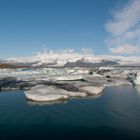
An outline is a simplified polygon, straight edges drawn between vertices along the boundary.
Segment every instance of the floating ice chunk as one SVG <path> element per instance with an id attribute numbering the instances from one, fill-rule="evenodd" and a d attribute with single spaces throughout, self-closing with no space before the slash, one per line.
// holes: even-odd
<path id="1" fill-rule="evenodd" d="M 136 75 L 135 79 L 133 81 L 134 85 L 140 85 L 140 73 L 139 71 Z"/>
<path id="2" fill-rule="evenodd" d="M 131 82 L 135 85 L 140 85 L 140 72 L 132 72 L 134 73 L 130 73 L 128 76 L 129 81 Z"/>
<path id="3" fill-rule="evenodd" d="M 48 94 L 46 95 L 41 92 L 37 92 L 33 91 L 37 94 L 31 94 L 34 92 L 31 91 L 29 92 L 26 94 L 25 94 L 27 98 L 35 101 L 52 101 L 60 99 L 68 99 L 68 96 L 67 95 L 59 94 Z"/>
<path id="4" fill-rule="evenodd" d="M 70 74 L 68 75 L 67 75 L 55 77 L 55 80 L 63 80 L 61 81 L 66 80 L 79 80 L 84 79 L 84 76 L 81 74 Z"/>
<path id="5" fill-rule="evenodd" d="M 123 79 L 113 79 L 115 80 L 111 80 L 113 81 L 108 84 L 111 86 L 124 86 L 129 85 L 127 86 L 132 86 L 132 83 L 127 80 Z"/>
<path id="6" fill-rule="evenodd" d="M 53 101 L 61 99 L 68 99 L 69 97 L 78 96 L 86 96 L 86 93 L 77 92 L 73 92 L 69 91 L 59 88 L 58 88 L 54 86 L 38 85 L 32 88 L 31 89 L 31 90 L 25 92 L 25 96 L 29 99 L 36 101 Z"/>
<path id="7" fill-rule="evenodd" d="M 105 67 L 100 67 L 99 70 L 114 70 L 114 67 L 107 66 Z"/>
<path id="8" fill-rule="evenodd" d="M 102 75 L 95 73 L 93 73 L 92 77 L 104 77 Z"/>
<path id="9" fill-rule="evenodd" d="M 102 92 L 104 88 L 104 86 L 83 86 L 85 87 L 81 87 L 80 89 L 83 93 L 84 92 L 88 94 L 92 94 L 90 95 L 94 94 L 98 94 Z"/>

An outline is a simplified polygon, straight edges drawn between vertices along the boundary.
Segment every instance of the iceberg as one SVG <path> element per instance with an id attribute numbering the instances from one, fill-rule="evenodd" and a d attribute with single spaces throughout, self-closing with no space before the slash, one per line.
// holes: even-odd
<path id="1" fill-rule="evenodd" d="M 133 83 L 133 84 L 137 86 L 138 85 L 140 85 L 140 72 L 139 71 L 137 72 L 133 72 L 128 75 L 128 80 Z"/>
<path id="2" fill-rule="evenodd" d="M 85 86 L 80 88 L 81 91 L 91 95 L 93 95 L 96 94 L 94 95 L 101 93 L 103 91 L 104 87 L 105 86 Z"/>
<path id="3" fill-rule="evenodd" d="M 54 85 L 45 85 L 42 84 L 35 86 L 31 88 L 32 89 L 24 92 L 26 97 L 27 98 L 34 101 L 40 101 L 38 102 L 45 101 L 54 101 L 63 99 L 64 100 L 69 99 L 71 97 L 84 97 L 88 95 L 96 95 L 102 92 L 104 88 L 104 86 L 77 86 L 75 87 L 79 90 L 72 91 L 71 89 L 66 89 L 64 85 L 63 89 L 62 87 L 58 87 Z M 74 87 L 74 85 L 69 85 L 70 88 Z"/>
<path id="4" fill-rule="evenodd" d="M 25 92 L 25 95 L 28 99 L 36 101 L 53 101 L 63 99 L 68 99 L 70 97 L 75 97 L 77 96 L 80 97 L 78 96 L 82 97 L 86 96 L 86 93 L 79 92 L 75 92 L 69 91 L 59 88 L 58 88 L 54 86 L 38 85 L 36 86 L 31 88 L 31 90 Z"/>
<path id="5" fill-rule="evenodd" d="M 84 75 L 80 74 L 68 74 L 70 75 L 57 76 L 53 79 L 63 81 L 76 80 L 80 80 L 84 79 Z"/>
<path id="6" fill-rule="evenodd" d="M 140 72 L 139 72 L 137 73 L 136 74 L 135 79 L 133 81 L 134 85 L 140 85 Z"/>

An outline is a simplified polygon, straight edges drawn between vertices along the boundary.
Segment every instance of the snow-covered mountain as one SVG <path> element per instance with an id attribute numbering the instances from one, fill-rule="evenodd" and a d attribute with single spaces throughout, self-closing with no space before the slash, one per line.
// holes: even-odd
<path id="1" fill-rule="evenodd" d="M 67 49 L 69 50 L 58 51 L 46 50 L 38 53 L 34 55 L 27 57 L 25 57 L 9 58 L 2 61 L 1 62 L 12 64 L 24 65 L 28 66 L 26 65 L 37 67 L 43 67 L 54 66 L 52 67 L 59 66 L 84 66 L 85 64 L 86 68 L 89 64 L 91 66 L 95 66 L 98 64 L 113 65 L 119 64 L 122 65 L 127 65 L 140 64 L 140 57 L 133 56 L 131 57 L 118 56 L 102 55 L 96 55 L 89 53 L 77 52 Z"/>

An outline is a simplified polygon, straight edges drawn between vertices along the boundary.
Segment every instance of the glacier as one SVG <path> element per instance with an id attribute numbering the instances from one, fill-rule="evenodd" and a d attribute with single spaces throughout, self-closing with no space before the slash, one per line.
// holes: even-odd
<path id="1" fill-rule="evenodd" d="M 26 65 L 36 67 L 61 67 L 66 65 L 67 63 L 82 62 L 86 64 L 87 67 L 89 63 L 90 64 L 93 64 L 91 63 L 97 64 L 103 61 L 104 60 L 109 61 L 116 62 L 121 65 L 135 65 L 140 66 L 140 57 L 136 56 L 130 56 L 132 57 L 124 56 L 120 56 L 102 55 L 96 55 L 90 52 L 78 51 L 80 52 L 73 50 L 69 49 L 61 50 L 49 50 L 45 48 L 39 52 L 38 52 L 31 56 L 25 57 L 19 57 L 5 58 L 2 62 L 6 63 L 22 65 Z"/>

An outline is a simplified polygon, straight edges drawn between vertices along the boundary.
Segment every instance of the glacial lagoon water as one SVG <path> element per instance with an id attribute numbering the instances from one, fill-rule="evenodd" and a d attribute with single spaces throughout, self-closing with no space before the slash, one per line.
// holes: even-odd
<path id="1" fill-rule="evenodd" d="M 105 88 L 104 93 L 99 96 L 95 96 L 83 99 L 73 99 L 59 103 L 52 104 L 35 102 L 27 100 L 24 95 L 23 91 L 19 91 L 1 92 L 0 95 L 0 140 L 7 139 L 34 139 L 44 139 L 51 140 L 55 139 L 59 140 L 83 140 L 106 139 L 121 140 L 119 139 L 135 140 L 140 139 L 140 87 L 122 86 L 124 87 L 109 87 Z"/>

